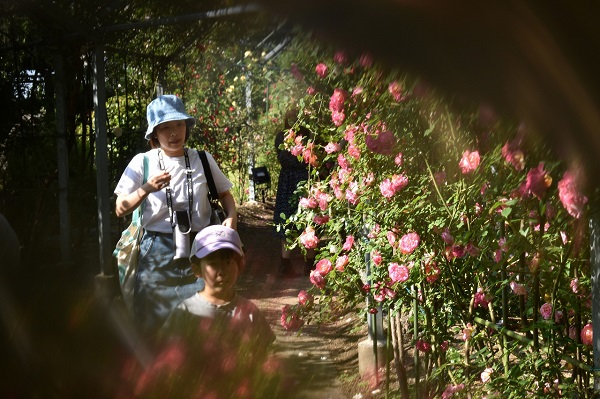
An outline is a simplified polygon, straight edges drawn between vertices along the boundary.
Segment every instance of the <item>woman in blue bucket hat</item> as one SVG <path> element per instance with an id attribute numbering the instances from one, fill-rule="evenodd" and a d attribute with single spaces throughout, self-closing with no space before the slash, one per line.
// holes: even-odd
<path id="1" fill-rule="evenodd" d="M 142 203 L 142 225 L 144 229 L 135 279 L 133 299 L 133 317 L 142 333 L 150 337 L 158 331 L 174 307 L 180 302 L 203 288 L 203 282 L 192 273 L 189 261 L 190 244 L 196 233 L 210 224 L 211 208 L 208 198 L 208 185 L 198 151 L 184 147 L 196 120 L 186 113 L 182 100 L 174 95 L 163 95 L 153 100 L 147 107 L 148 128 L 145 134 L 151 149 L 134 157 L 127 166 L 114 191 L 117 196 L 115 209 L 117 217 L 122 217 L 133 212 Z M 232 184 L 220 169 L 211 154 L 206 153 L 220 201 L 227 215 L 222 225 L 237 229 L 237 214 L 235 201 L 230 192 Z"/>

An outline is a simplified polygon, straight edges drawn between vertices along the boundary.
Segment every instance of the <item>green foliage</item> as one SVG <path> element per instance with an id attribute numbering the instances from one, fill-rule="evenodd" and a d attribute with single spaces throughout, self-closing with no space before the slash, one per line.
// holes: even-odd
<path id="1" fill-rule="evenodd" d="M 589 270 L 585 221 L 568 213 L 560 197 L 558 183 L 568 168 L 526 126 L 485 116 L 485 111 L 441 97 L 417 78 L 372 66 L 363 55 L 353 59 L 346 53 L 329 49 L 316 49 L 309 37 L 296 40 L 287 53 L 282 70 L 288 68 L 297 88 L 289 92 L 306 94 L 289 100 L 300 108 L 300 118 L 284 145 L 311 166 L 311 175 L 298 213 L 292 217 L 297 233 L 291 235 L 292 245 L 311 247 L 318 240 L 317 270 L 311 274 L 312 288 L 324 304 L 334 299 L 352 305 L 363 302 L 409 312 L 416 300 L 419 308 L 413 340 L 424 340 L 432 346 L 428 361 L 438 365 L 434 373 L 426 364 L 425 379 L 442 390 L 446 384 L 465 383 L 467 391 L 485 394 L 510 391 L 513 397 L 556 394 L 555 379 L 566 390 L 570 373 L 558 359 L 560 353 L 574 354 L 581 344 L 575 330 L 590 319 L 588 302 Z M 462 362 L 457 362 L 464 328 L 473 328 L 475 317 L 499 324 L 504 310 L 510 329 L 533 335 L 532 345 L 506 345 L 501 335 L 478 327 L 465 346 Z M 308 143 L 298 143 L 293 132 L 300 124 L 309 128 L 313 135 Z M 477 383 L 480 372 L 493 366 L 491 382 Z M 445 355 L 438 345 L 447 340 L 453 349 Z M 502 368 L 503 353 L 508 353 L 510 366 Z M 345 239 L 352 235 L 355 245 L 344 248 Z M 298 305 L 297 312 L 315 313 Z M 410 237 L 419 239 L 408 246 Z"/>

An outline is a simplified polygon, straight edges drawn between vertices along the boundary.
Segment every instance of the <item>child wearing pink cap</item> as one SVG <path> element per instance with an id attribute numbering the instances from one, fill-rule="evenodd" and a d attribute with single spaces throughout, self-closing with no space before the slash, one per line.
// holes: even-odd
<path id="1" fill-rule="evenodd" d="M 244 264 L 244 254 L 241 239 L 236 231 L 223 225 L 213 225 L 205 228 L 198 233 L 193 242 L 190 258 L 193 272 L 205 282 L 204 289 L 184 300 L 173 311 L 161 331 L 161 335 L 168 344 L 179 343 L 184 344 L 186 357 L 185 363 L 194 374 L 197 385 L 207 384 L 207 390 L 214 390 L 217 385 L 220 396 L 228 392 L 235 392 L 240 381 L 262 381 L 269 376 L 264 375 L 265 364 L 268 360 L 269 349 L 275 338 L 273 331 L 262 313 L 256 305 L 236 292 L 235 285 Z"/>

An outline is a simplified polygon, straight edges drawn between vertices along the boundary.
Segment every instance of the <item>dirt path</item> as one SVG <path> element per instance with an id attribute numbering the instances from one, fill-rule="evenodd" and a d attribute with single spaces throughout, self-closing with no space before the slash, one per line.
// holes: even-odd
<path id="1" fill-rule="evenodd" d="M 352 364 L 352 356 L 356 354 L 356 344 L 347 346 L 342 337 L 336 337 L 334 332 L 328 332 L 315 326 L 306 326 L 300 333 L 285 331 L 280 324 L 281 309 L 287 304 L 292 305 L 297 303 L 297 295 L 300 290 L 310 288 L 311 284 L 308 277 L 302 275 L 304 262 L 300 252 L 293 252 L 293 263 L 297 276 L 293 278 L 280 278 L 277 273 L 280 255 L 279 240 L 273 233 L 273 228 L 270 224 L 272 220 L 272 203 L 253 203 L 240 207 L 240 221 L 238 229 L 243 242 L 247 249 L 247 267 L 239 281 L 239 293 L 255 302 L 265 313 L 277 337 L 275 350 L 283 360 L 291 381 L 290 398 L 342 399 L 352 397 L 343 384 L 341 378 L 348 366 L 342 368 L 340 363 L 346 356 Z"/>

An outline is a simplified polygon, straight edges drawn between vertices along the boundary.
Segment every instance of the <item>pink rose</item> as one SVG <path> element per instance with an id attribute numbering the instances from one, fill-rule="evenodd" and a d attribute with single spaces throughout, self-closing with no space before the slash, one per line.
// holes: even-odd
<path id="1" fill-rule="evenodd" d="M 417 350 L 422 352 L 427 353 L 431 351 L 431 344 L 425 340 L 421 339 L 418 339 L 415 346 Z"/>
<path id="2" fill-rule="evenodd" d="M 588 323 L 582 328 L 580 336 L 581 338 L 581 342 L 585 345 L 592 346 L 593 344 L 593 329 L 592 325 Z"/>
<path id="3" fill-rule="evenodd" d="M 305 290 L 301 290 L 298 295 L 298 300 L 300 304 L 305 306 L 308 305 L 312 304 L 314 300 L 314 297 L 306 291 Z"/>
<path id="4" fill-rule="evenodd" d="M 372 152 L 384 155 L 394 155 L 394 149 L 396 146 L 396 139 L 393 133 L 388 130 L 384 130 L 384 131 L 372 133 L 367 133 L 365 140 L 367 147 Z"/>
<path id="5" fill-rule="evenodd" d="M 541 200 L 544 196 L 548 187 L 552 184 L 552 179 L 548 173 L 544 169 L 544 163 L 540 162 L 537 168 L 533 168 L 528 172 L 525 183 L 525 192 L 530 193 L 534 195 Z"/>
<path id="6" fill-rule="evenodd" d="M 339 144 L 330 142 L 330 143 L 327 144 L 324 149 L 327 154 L 330 154 L 335 152 L 339 152 L 341 148 Z"/>
<path id="7" fill-rule="evenodd" d="M 477 291 L 474 295 L 474 299 L 473 303 L 475 308 L 479 307 L 483 308 L 487 308 L 490 301 L 487 295 L 484 291 L 483 288 L 479 287 Z"/>
<path id="8" fill-rule="evenodd" d="M 328 67 L 324 63 L 320 63 L 316 66 L 315 70 L 317 74 L 320 78 L 325 78 L 328 74 Z"/>
<path id="9" fill-rule="evenodd" d="M 563 206 L 571 216 L 578 219 L 582 216 L 584 209 L 584 205 L 588 202 L 588 198 L 584 195 L 580 193 L 577 180 L 575 175 L 569 171 L 566 171 L 563 175 L 562 179 L 559 181 L 558 186 L 559 198 Z"/>
<path id="10" fill-rule="evenodd" d="M 366 69 L 372 66 L 373 65 L 373 61 L 372 56 L 368 53 L 363 53 L 360 58 L 359 60 L 359 64 L 364 68 Z"/>
<path id="11" fill-rule="evenodd" d="M 402 95 L 402 88 L 399 82 L 398 81 L 394 81 L 389 84 L 388 89 L 388 90 L 396 102 L 400 102 L 406 99 L 406 98 L 407 97 Z"/>
<path id="12" fill-rule="evenodd" d="M 420 237 L 416 232 L 412 232 L 404 235 L 400 240 L 399 245 L 401 252 L 405 254 L 410 254 L 416 249 L 420 242 Z"/>
<path id="13" fill-rule="evenodd" d="M 323 276 L 316 270 L 312 270 L 310 274 L 309 278 L 312 284 L 316 286 L 317 288 L 324 289 L 326 285 L 326 282 Z"/>
<path id="14" fill-rule="evenodd" d="M 454 242 L 454 238 L 450 233 L 449 229 L 447 228 L 445 228 L 443 232 L 442 230 L 441 236 L 443 240 L 446 244 L 452 245 Z"/>
<path id="15" fill-rule="evenodd" d="M 375 265 L 379 266 L 382 262 L 383 259 L 381 253 L 377 250 L 373 250 L 371 253 L 371 259 Z"/>
<path id="16" fill-rule="evenodd" d="M 354 236 L 350 235 L 346 237 L 346 238 L 342 248 L 345 251 L 350 251 L 352 247 L 354 244 Z"/>
<path id="17" fill-rule="evenodd" d="M 388 271 L 390 278 L 393 282 L 402 282 L 406 281 L 409 277 L 409 271 L 407 267 L 394 262 L 388 265 Z"/>
<path id="18" fill-rule="evenodd" d="M 341 51 L 337 51 L 334 55 L 334 62 L 335 62 L 340 65 L 341 65 L 345 64 L 348 60 L 346 53 L 344 51 L 340 50 Z"/>
<path id="19" fill-rule="evenodd" d="M 527 291 L 524 285 L 522 284 L 517 283 L 513 281 L 511 281 L 510 284 L 510 286 L 513 291 L 516 295 L 526 295 L 527 293 Z"/>
<path id="20" fill-rule="evenodd" d="M 389 178 L 385 178 L 380 184 L 380 191 L 383 197 L 388 199 L 390 198 L 394 195 L 396 191 L 393 186 L 392 182 Z"/>
<path id="21" fill-rule="evenodd" d="M 317 247 L 319 242 L 318 238 L 315 234 L 315 229 L 309 226 L 304 231 L 300 236 L 299 239 L 302 244 L 305 248 L 309 249 L 313 249 Z"/>
<path id="22" fill-rule="evenodd" d="M 342 255 L 337 258 L 335 268 L 337 271 L 342 272 L 345 270 L 346 264 L 347 266 L 349 262 L 349 258 L 348 255 Z"/>
<path id="23" fill-rule="evenodd" d="M 281 318 L 280 319 L 282 327 L 286 330 L 297 330 L 305 323 L 300 317 L 297 310 L 289 305 L 285 305 L 282 310 Z"/>
<path id="24" fill-rule="evenodd" d="M 332 264 L 330 260 L 326 259 L 322 259 L 317 262 L 315 269 L 319 272 L 321 276 L 325 277 L 332 269 Z"/>
<path id="25" fill-rule="evenodd" d="M 306 198 L 307 197 L 302 197 L 299 201 L 299 205 L 304 208 L 312 209 L 317 207 L 318 203 L 316 199 L 312 197 Z"/>
<path id="26" fill-rule="evenodd" d="M 316 224 L 321 225 L 325 224 L 329 222 L 330 218 L 328 215 L 315 215 L 313 218 L 313 220 Z"/>
<path id="27" fill-rule="evenodd" d="M 552 316 L 553 311 L 552 306 L 551 304 L 546 302 L 540 308 L 540 313 L 545 320 L 549 320 Z"/>
<path id="28" fill-rule="evenodd" d="M 478 151 L 469 152 L 468 150 L 464 152 L 462 157 L 459 163 L 459 167 L 460 167 L 463 174 L 469 173 L 475 170 L 478 166 L 480 162 L 480 156 Z"/>
<path id="29" fill-rule="evenodd" d="M 394 191 L 397 192 L 401 190 L 407 186 L 408 184 L 408 178 L 403 174 L 400 175 L 394 174 L 391 181 Z"/>

